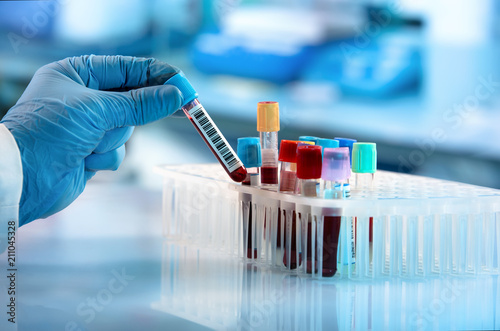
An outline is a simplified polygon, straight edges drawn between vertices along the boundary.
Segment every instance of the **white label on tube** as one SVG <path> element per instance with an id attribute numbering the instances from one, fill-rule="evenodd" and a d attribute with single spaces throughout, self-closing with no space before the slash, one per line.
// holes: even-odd
<path id="1" fill-rule="evenodd" d="M 192 118 L 193 121 L 203 134 L 207 141 L 216 152 L 219 157 L 227 168 L 230 173 L 242 166 L 242 163 L 237 156 L 222 134 L 208 114 L 201 104 L 199 104 L 191 109 L 188 113 Z"/>

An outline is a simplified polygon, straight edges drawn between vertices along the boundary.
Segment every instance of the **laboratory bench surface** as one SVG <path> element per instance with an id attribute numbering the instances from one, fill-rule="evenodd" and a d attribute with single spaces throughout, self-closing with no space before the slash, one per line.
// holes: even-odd
<path id="1" fill-rule="evenodd" d="M 500 283 L 498 276 L 460 277 L 419 279 L 383 279 L 367 281 L 352 281 L 312 280 L 261 268 L 213 251 L 166 241 L 162 238 L 162 192 L 142 188 L 132 184 L 90 182 L 85 192 L 66 210 L 47 219 L 36 221 L 19 229 L 17 236 L 18 296 L 18 330 L 203 330 L 207 329 L 248 330 L 387 330 L 500 329 Z M 2 311 L 0 325 L 7 319 Z M 0 256 L 4 264 L 5 254 Z"/>

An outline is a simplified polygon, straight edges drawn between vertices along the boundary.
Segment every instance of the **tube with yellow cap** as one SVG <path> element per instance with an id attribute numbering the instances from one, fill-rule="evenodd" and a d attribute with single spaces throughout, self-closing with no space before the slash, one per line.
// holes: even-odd
<path id="1" fill-rule="evenodd" d="M 277 189 L 278 181 L 278 132 L 280 128 L 279 121 L 279 102 L 269 101 L 259 102 L 257 108 L 257 129 L 260 133 L 260 137 L 262 154 L 261 181 L 261 187 L 269 189 Z"/>

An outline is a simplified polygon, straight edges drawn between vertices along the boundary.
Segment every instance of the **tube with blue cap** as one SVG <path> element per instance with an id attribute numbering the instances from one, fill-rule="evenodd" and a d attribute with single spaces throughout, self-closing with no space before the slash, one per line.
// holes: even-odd
<path id="1" fill-rule="evenodd" d="M 184 102 L 181 108 L 192 123 L 225 170 L 233 181 L 238 182 L 242 182 L 246 177 L 247 171 L 243 164 L 206 111 L 202 105 L 198 100 L 198 94 L 182 72 L 180 72 L 168 80 L 165 84 L 174 85 L 180 90 L 184 98 Z"/>

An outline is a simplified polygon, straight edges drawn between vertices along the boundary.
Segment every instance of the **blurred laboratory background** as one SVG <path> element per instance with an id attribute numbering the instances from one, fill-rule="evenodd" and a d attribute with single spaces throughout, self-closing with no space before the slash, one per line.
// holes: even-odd
<path id="1" fill-rule="evenodd" d="M 182 68 L 200 94 L 199 98 L 234 148 L 238 137 L 256 135 L 256 106 L 259 101 L 271 100 L 280 102 L 281 122 L 280 139 L 295 139 L 302 134 L 328 138 L 345 137 L 378 143 L 378 169 L 411 173 L 500 188 L 500 129 L 500 72 L 499 68 L 500 2 L 492 0 L 451 0 L 431 1 L 409 0 L 129 0 L 58 0 L 54 1 L 0 1 L 0 116 L 4 115 L 20 96 L 37 68 L 47 63 L 71 56 L 86 54 L 114 54 L 153 57 Z M 101 174 L 96 180 L 121 180 L 134 181 L 148 187 L 158 187 L 159 177 L 152 172 L 153 165 L 217 162 L 186 117 L 176 117 L 138 128 L 128 144 L 128 155 L 121 169 L 114 173 Z"/>

